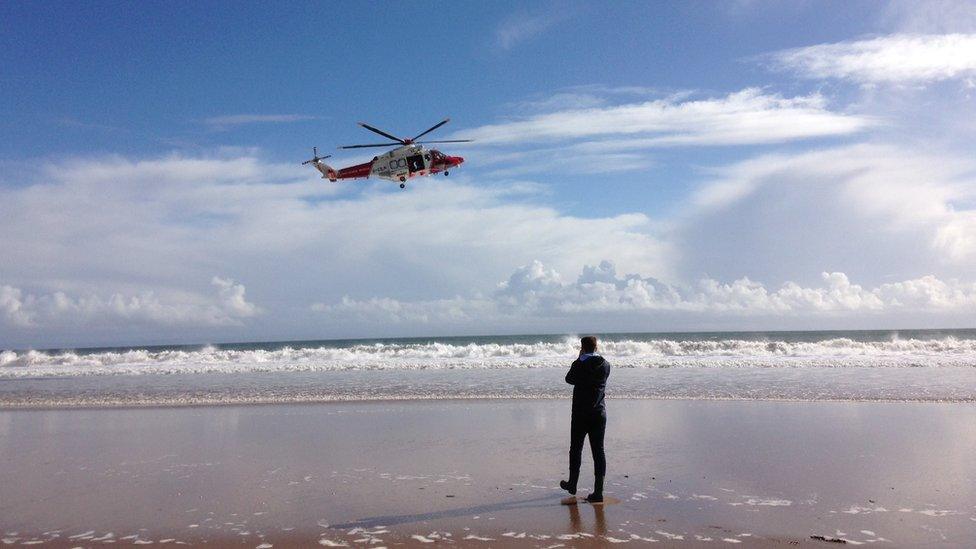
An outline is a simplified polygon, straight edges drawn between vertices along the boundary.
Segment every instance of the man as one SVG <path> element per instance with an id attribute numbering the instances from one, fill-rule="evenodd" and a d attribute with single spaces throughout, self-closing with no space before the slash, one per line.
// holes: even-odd
<path id="1" fill-rule="evenodd" d="M 595 484 L 593 492 L 587 496 L 586 500 L 592 503 L 603 502 L 603 487 L 606 470 L 606 462 L 604 448 L 604 437 L 607 419 L 604 398 L 605 388 L 610 369 L 609 363 L 602 357 L 596 354 L 597 348 L 597 338 L 593 336 L 581 337 L 581 349 L 578 359 L 574 361 L 566 377 L 566 382 L 574 385 L 571 422 L 570 476 L 568 481 L 560 481 L 560 487 L 575 495 L 579 476 L 584 438 L 588 436 L 593 457 L 595 474 Z"/>

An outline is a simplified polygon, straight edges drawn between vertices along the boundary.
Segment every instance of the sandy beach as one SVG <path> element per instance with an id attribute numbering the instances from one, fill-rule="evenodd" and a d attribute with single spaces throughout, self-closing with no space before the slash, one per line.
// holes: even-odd
<path id="1" fill-rule="evenodd" d="M 976 535 L 976 405 L 930 403 L 613 400 L 609 405 L 607 494 L 620 501 L 600 507 L 559 505 L 563 494 L 556 487 L 567 465 L 568 400 L 472 400 L 155 408 L 0 411 L 0 526 L 4 545 L 44 542 L 52 546 L 167 543 L 249 546 L 424 546 L 432 544 L 546 547 L 658 542 L 687 545 L 830 546 L 810 536 L 897 547 L 966 546 Z M 591 462 L 584 456 L 581 496 L 592 481 Z"/>

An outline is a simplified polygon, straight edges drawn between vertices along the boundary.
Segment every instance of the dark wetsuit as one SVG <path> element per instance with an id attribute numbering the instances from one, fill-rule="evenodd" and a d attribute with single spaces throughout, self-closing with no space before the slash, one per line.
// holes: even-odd
<path id="1" fill-rule="evenodd" d="M 606 473 L 606 461 L 604 449 L 604 437 L 607 418 L 604 397 L 606 383 L 610 370 L 610 364 L 600 355 L 589 355 L 583 359 L 574 361 L 566 377 L 566 382 L 574 385 L 572 409 L 570 458 L 570 483 L 574 488 L 578 481 L 584 438 L 588 436 L 593 457 L 595 474 L 601 481 Z"/>

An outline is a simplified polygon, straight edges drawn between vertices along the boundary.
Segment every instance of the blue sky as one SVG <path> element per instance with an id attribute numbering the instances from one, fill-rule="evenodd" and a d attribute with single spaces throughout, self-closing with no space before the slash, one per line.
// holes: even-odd
<path id="1" fill-rule="evenodd" d="M 0 214 L 0 347 L 535 331 L 972 326 L 976 302 L 976 196 L 973 192 L 973 102 L 976 74 L 976 4 L 969 2 L 811 2 L 738 1 L 609 4 L 580 2 L 412 4 L 94 3 L 65 7 L 58 3 L 12 2 L 0 4 Z M 409 137 L 445 117 L 453 118 L 437 137 L 473 137 L 475 144 L 442 147 L 469 160 L 448 179 L 432 178 L 402 191 L 385 182 L 328 183 L 300 165 L 313 145 L 334 153 L 337 167 L 369 157 L 332 150 L 336 145 L 376 141 L 354 123 L 361 120 Z"/>

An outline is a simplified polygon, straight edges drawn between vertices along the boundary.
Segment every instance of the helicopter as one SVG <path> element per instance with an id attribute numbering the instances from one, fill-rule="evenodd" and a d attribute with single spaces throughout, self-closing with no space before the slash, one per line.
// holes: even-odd
<path id="1" fill-rule="evenodd" d="M 350 179 L 367 178 L 372 176 L 398 182 L 401 189 L 405 188 L 407 180 L 414 177 L 431 175 L 441 173 L 447 176 L 450 169 L 461 165 L 465 160 L 459 156 L 449 156 L 435 149 L 428 149 L 422 145 L 436 143 L 461 143 L 473 141 L 468 139 L 423 141 L 416 141 L 447 123 L 451 120 L 447 118 L 409 140 L 401 138 L 362 122 L 359 125 L 392 141 L 387 143 L 339 146 L 339 149 L 354 149 L 378 147 L 397 147 L 392 150 L 374 157 L 371 161 L 337 170 L 322 161 L 332 156 L 318 157 L 317 148 L 313 146 L 313 158 L 302 163 L 302 165 L 311 164 L 322 174 L 322 178 L 335 182 L 341 179 Z"/>

